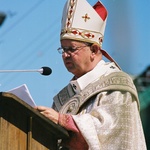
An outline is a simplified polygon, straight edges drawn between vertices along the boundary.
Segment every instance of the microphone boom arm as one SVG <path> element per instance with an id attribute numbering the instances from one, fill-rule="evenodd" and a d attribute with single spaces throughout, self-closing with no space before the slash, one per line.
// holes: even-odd
<path id="1" fill-rule="evenodd" d="M 43 75 L 50 75 L 52 72 L 51 68 L 47 67 L 43 67 L 41 68 L 37 70 L 38 69 L 28 70 L 0 70 L 0 73 L 8 73 L 21 72 L 38 72 Z"/>

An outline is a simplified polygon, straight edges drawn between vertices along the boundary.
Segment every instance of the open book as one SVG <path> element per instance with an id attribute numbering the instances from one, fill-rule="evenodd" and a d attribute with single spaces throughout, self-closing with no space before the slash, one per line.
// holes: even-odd
<path id="1" fill-rule="evenodd" d="M 8 91 L 6 91 L 15 95 L 31 106 L 33 107 L 37 106 L 36 105 L 26 85 L 27 84 L 22 84 L 24 85 L 19 86 Z"/>

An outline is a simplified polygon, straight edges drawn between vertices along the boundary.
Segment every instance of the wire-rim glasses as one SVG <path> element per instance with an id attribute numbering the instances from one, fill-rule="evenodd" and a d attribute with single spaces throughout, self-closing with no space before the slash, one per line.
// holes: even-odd
<path id="1" fill-rule="evenodd" d="M 85 43 L 87 44 L 83 46 L 71 47 L 61 47 L 57 49 L 60 54 L 69 53 L 73 53 L 85 47 L 88 47 L 92 45 L 91 43 Z"/>

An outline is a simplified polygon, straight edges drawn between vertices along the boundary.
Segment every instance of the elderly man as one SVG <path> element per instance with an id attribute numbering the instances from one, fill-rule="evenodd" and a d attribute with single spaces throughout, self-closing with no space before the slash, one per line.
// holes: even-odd
<path id="1" fill-rule="evenodd" d="M 93 7 L 85 0 L 68 0 L 64 8 L 62 23 L 62 28 L 60 37 L 61 41 L 61 47 L 57 49 L 62 56 L 66 69 L 74 75 L 69 84 L 60 91 L 54 98 L 54 102 L 52 108 L 48 108 L 43 106 L 38 106 L 36 109 L 51 120 L 67 129 L 70 135 L 70 139 L 66 141 L 62 141 L 60 144 L 60 149 L 67 148 L 70 150 L 123 150 L 146 150 L 145 140 L 144 138 L 143 131 L 139 114 L 139 103 L 136 90 L 131 78 L 127 74 L 120 70 L 119 66 L 117 64 L 106 51 L 102 50 L 102 45 L 107 16 L 107 12 L 104 6 L 98 1 Z M 102 58 L 103 55 L 108 58 L 111 62 L 105 62 Z"/>

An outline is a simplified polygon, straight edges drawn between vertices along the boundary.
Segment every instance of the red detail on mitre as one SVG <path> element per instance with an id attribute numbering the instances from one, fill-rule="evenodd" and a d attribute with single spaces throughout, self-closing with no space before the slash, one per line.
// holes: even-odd
<path id="1" fill-rule="evenodd" d="M 72 9 L 69 11 L 70 15 L 72 14 L 73 10 Z"/>
<path id="2" fill-rule="evenodd" d="M 102 19 L 104 22 L 107 16 L 107 11 L 105 7 L 98 1 L 93 7 L 95 10 L 99 15 Z"/>
<path id="3" fill-rule="evenodd" d="M 94 38 L 94 35 L 90 34 L 92 33 L 88 33 L 84 35 L 89 38 Z"/>
<path id="4" fill-rule="evenodd" d="M 67 27 L 69 27 L 70 23 L 71 22 L 67 22 Z"/>
<path id="5" fill-rule="evenodd" d="M 73 34 L 77 35 L 78 34 L 77 31 L 72 31 Z"/>

